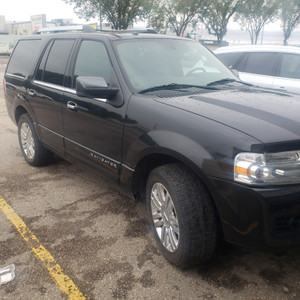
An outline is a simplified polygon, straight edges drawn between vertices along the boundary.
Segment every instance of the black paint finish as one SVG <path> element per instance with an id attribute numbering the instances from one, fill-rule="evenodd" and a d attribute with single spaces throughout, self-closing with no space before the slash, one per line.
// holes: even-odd
<path id="1" fill-rule="evenodd" d="M 134 193 L 139 189 L 133 185 L 143 183 L 135 177 L 146 177 L 151 167 L 171 161 L 177 161 L 185 164 L 200 177 L 208 189 L 215 203 L 226 240 L 250 247 L 270 247 L 287 246 L 300 243 L 300 186 L 291 186 L 256 188 L 234 183 L 233 178 L 233 163 L 235 155 L 241 152 L 268 152 L 300 150 L 300 96 L 262 89 L 239 83 L 231 83 L 188 94 L 181 93 L 177 94 L 152 92 L 144 94 L 133 93 L 119 65 L 113 41 L 142 38 L 164 39 L 168 37 L 104 34 L 71 34 L 67 36 L 76 40 L 75 45 L 71 51 L 63 85 L 49 85 L 35 81 L 35 71 L 26 77 L 19 77 L 6 71 L 5 78 L 7 91 L 5 96 L 9 115 L 13 121 L 17 122 L 18 115 L 23 111 L 28 111 L 35 124 L 40 138 L 43 144 L 70 161 L 86 166 L 109 177 L 128 192 Z M 116 96 L 106 101 L 76 95 L 74 84 L 73 71 L 79 46 L 82 39 L 98 40 L 105 44 L 113 69 L 110 87 L 120 90 Z M 65 39 L 66 35 L 53 35 L 40 38 L 41 50 L 35 60 L 37 65 L 43 54 L 44 47 L 52 39 Z M 35 92 L 31 96 L 28 91 Z"/>

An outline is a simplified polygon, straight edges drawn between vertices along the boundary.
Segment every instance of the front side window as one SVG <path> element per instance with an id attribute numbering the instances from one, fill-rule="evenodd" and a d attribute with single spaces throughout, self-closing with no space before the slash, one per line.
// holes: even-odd
<path id="1" fill-rule="evenodd" d="M 46 50 L 42 59 L 39 66 L 37 75 L 39 80 L 49 83 L 59 85 L 63 85 L 66 68 L 74 43 L 74 39 L 67 39 L 65 40 L 55 40 L 53 43 L 49 52 Z"/>
<path id="2" fill-rule="evenodd" d="M 280 75 L 278 76 L 282 77 L 291 78 L 300 79 L 300 55 L 292 54 L 283 54 L 281 66 L 280 71 Z"/>
<path id="3" fill-rule="evenodd" d="M 274 76 L 278 59 L 278 54 L 276 53 L 265 53 L 261 52 L 263 53 L 249 53 L 249 55 L 247 61 L 245 65 L 244 72 L 263 75 Z"/>
<path id="4" fill-rule="evenodd" d="M 77 77 L 81 76 L 98 77 L 103 77 L 108 85 L 110 82 L 112 70 L 112 66 L 106 49 L 103 43 L 98 41 L 84 40 L 81 44 L 77 57 L 74 70 L 74 86 Z"/>

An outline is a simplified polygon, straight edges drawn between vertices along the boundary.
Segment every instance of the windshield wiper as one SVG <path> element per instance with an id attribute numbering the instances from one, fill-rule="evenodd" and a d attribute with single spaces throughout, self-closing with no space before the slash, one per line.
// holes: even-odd
<path id="1" fill-rule="evenodd" d="M 180 84 L 173 83 L 169 84 L 166 84 L 149 88 L 146 89 L 138 92 L 141 94 L 142 94 L 154 91 L 165 90 L 178 90 L 192 88 L 210 89 L 214 89 L 216 88 L 211 88 L 207 86 L 194 85 L 184 84 Z"/>
<path id="2" fill-rule="evenodd" d="M 241 82 L 237 80 L 232 78 L 225 78 L 220 80 L 219 80 L 211 82 L 212 83 L 207 84 L 207 86 L 211 86 L 224 84 L 232 82 Z"/>

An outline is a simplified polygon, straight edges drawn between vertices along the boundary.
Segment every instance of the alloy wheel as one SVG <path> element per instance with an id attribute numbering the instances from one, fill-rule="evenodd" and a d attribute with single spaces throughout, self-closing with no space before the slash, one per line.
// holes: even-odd
<path id="1" fill-rule="evenodd" d="M 168 191 L 164 185 L 160 183 L 155 183 L 151 190 L 151 210 L 153 222 L 158 236 L 163 246 L 170 252 L 174 252 L 178 249 L 180 235 L 179 224 L 177 215 L 175 207 L 171 197 Z"/>

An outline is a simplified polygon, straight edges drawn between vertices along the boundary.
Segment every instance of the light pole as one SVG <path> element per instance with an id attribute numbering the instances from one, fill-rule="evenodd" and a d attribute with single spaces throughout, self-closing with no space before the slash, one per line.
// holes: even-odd
<path id="1" fill-rule="evenodd" d="M 101 1 L 99 1 L 99 5 L 100 3 L 99 8 L 100 23 L 100 30 L 102 30 L 102 16 L 101 5 Z"/>

